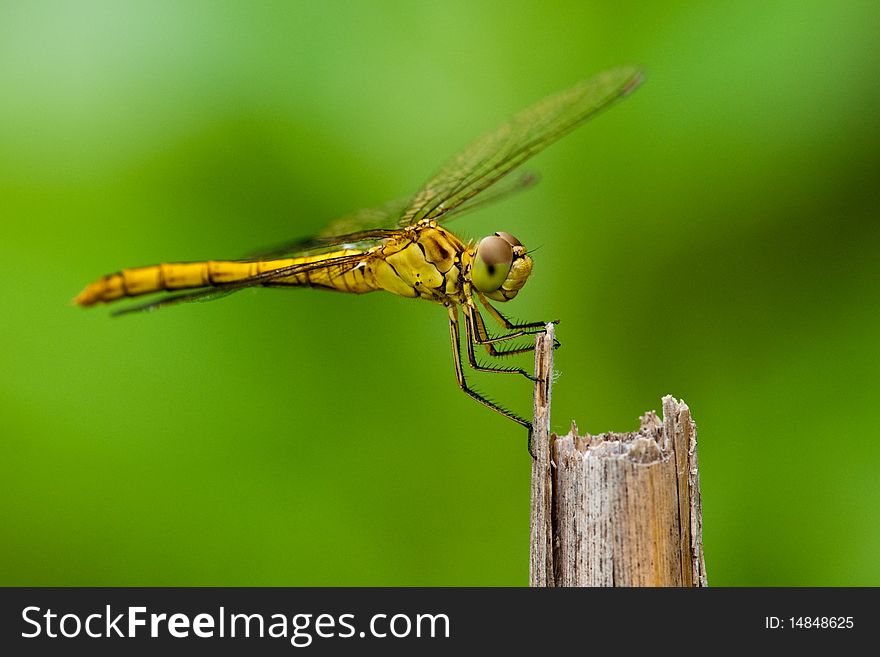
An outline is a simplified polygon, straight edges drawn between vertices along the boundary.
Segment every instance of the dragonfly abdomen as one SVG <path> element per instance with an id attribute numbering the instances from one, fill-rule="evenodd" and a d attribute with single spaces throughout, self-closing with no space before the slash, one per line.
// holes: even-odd
<path id="1" fill-rule="evenodd" d="M 171 263 L 127 269 L 104 276 L 90 284 L 74 299 L 74 303 L 84 306 L 161 291 L 170 291 L 221 286 L 243 280 L 282 268 L 326 260 L 330 258 L 359 253 L 347 250 L 316 256 L 259 261 L 208 261 L 188 263 Z M 368 292 L 378 288 L 367 270 L 360 268 L 343 270 L 336 266 L 329 265 L 276 277 L 267 277 L 263 285 L 317 287 L 328 288 L 349 292 Z"/>

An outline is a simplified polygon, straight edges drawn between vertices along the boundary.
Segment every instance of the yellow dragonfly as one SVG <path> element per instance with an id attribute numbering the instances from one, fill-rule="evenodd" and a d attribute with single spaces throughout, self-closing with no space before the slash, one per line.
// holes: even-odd
<path id="1" fill-rule="evenodd" d="M 462 366 L 459 315 L 463 316 L 468 363 L 475 371 L 514 373 L 535 380 L 522 368 L 479 364 L 474 348 L 484 348 L 491 358 L 500 358 L 532 350 L 509 341 L 543 331 L 547 322 L 512 323 L 489 302 L 507 302 L 515 297 L 532 272 L 532 260 L 522 242 L 502 230 L 475 243 L 462 240 L 441 224 L 476 207 L 528 186 L 535 178 L 529 174 L 495 185 L 520 164 L 634 89 L 643 78 L 635 67 L 623 67 L 602 73 L 543 100 L 516 115 L 498 129 L 481 137 L 441 168 L 414 196 L 336 219 L 315 236 L 285 244 L 243 259 L 164 264 L 126 269 L 102 277 L 85 287 L 73 301 L 82 307 L 162 291 L 169 293 L 147 303 L 122 308 L 114 314 L 157 309 L 179 303 L 208 300 L 254 286 L 309 287 L 356 293 L 384 290 L 404 297 L 424 299 L 443 305 L 447 310 L 457 384 L 468 396 L 528 429 L 531 452 L 531 423 L 475 391 L 468 383 Z M 476 300 L 506 332 L 490 336 Z"/>

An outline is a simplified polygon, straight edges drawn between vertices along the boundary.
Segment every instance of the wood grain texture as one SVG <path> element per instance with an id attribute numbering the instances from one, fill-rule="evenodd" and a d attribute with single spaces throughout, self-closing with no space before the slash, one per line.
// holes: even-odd
<path id="1" fill-rule="evenodd" d="M 547 324 L 545 333 L 536 336 L 534 411 L 530 450 L 534 456 L 531 474 L 530 561 L 530 586 L 553 586 L 552 494 L 550 452 L 550 411 L 553 369 L 553 354 L 555 338 L 555 324 Z"/>
<path id="2" fill-rule="evenodd" d="M 696 429 L 688 405 L 669 396 L 663 398 L 663 420 L 652 411 L 642 416 L 638 432 L 580 435 L 575 424 L 566 436 L 550 435 L 536 443 L 537 453 L 532 468 L 532 553 L 530 579 L 531 586 L 707 586 L 703 549 Z"/>

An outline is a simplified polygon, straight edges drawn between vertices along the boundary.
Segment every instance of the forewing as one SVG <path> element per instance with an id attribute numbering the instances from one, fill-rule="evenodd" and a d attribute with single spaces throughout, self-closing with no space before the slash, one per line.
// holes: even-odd
<path id="1" fill-rule="evenodd" d="M 249 254 L 245 259 L 255 260 L 316 254 L 332 250 L 344 244 L 354 244 L 358 246 L 370 246 L 359 242 L 370 238 L 354 239 L 361 235 L 376 232 L 397 227 L 403 213 L 410 204 L 411 197 L 390 201 L 377 207 L 361 209 L 335 219 L 313 236 L 297 239 Z"/>
<path id="2" fill-rule="evenodd" d="M 527 171 L 515 178 L 501 181 L 481 194 L 472 197 L 451 210 L 444 214 L 442 220 L 445 222 L 509 197 L 519 192 L 530 188 L 540 181 L 539 175 L 532 171 Z"/>
<path id="3" fill-rule="evenodd" d="M 633 67 L 624 67 L 605 72 L 545 99 L 518 114 L 500 128 L 480 138 L 447 164 L 413 197 L 399 198 L 376 207 L 361 209 L 335 219 L 313 236 L 294 240 L 248 254 L 244 260 L 255 260 L 319 254 L 348 245 L 366 249 L 380 239 L 391 236 L 390 229 L 413 224 L 423 219 L 446 220 L 505 197 L 512 193 L 531 186 L 537 179 L 534 174 L 528 173 L 502 187 L 477 199 L 472 198 L 494 184 L 526 160 L 638 86 L 642 78 L 640 71 Z"/>
<path id="4" fill-rule="evenodd" d="M 318 254 L 346 247 L 366 250 L 380 240 L 389 238 L 399 233 L 398 225 L 405 209 L 411 204 L 411 196 L 390 202 L 378 207 L 359 210 L 334 220 L 318 233 L 311 237 L 294 240 L 249 254 L 243 260 L 260 260 Z M 447 220 L 500 200 L 531 187 L 540 180 L 535 172 L 525 172 L 520 176 L 462 204 L 443 218 Z"/>
<path id="5" fill-rule="evenodd" d="M 638 86 L 643 78 L 641 72 L 633 67 L 624 67 L 604 72 L 569 89 L 548 97 L 520 113 L 496 130 L 481 137 L 448 163 L 418 192 L 400 220 L 400 225 L 410 225 L 424 219 L 438 219 L 447 215 L 470 199 L 496 182 L 523 162 L 572 130 L 618 99 L 624 97 Z"/>

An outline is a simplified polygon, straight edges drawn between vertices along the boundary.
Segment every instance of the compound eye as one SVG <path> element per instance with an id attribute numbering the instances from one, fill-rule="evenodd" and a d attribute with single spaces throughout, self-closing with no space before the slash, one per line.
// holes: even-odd
<path id="1" fill-rule="evenodd" d="M 505 281 L 510 270 L 513 258 L 513 248 L 510 242 L 499 235 L 484 238 L 478 245 L 471 273 L 473 285 L 480 291 L 486 293 L 498 290 Z"/>
<path id="2" fill-rule="evenodd" d="M 516 238 L 509 233 L 502 231 L 495 232 L 495 236 L 502 238 L 512 246 L 522 246 L 521 242 Z"/>

